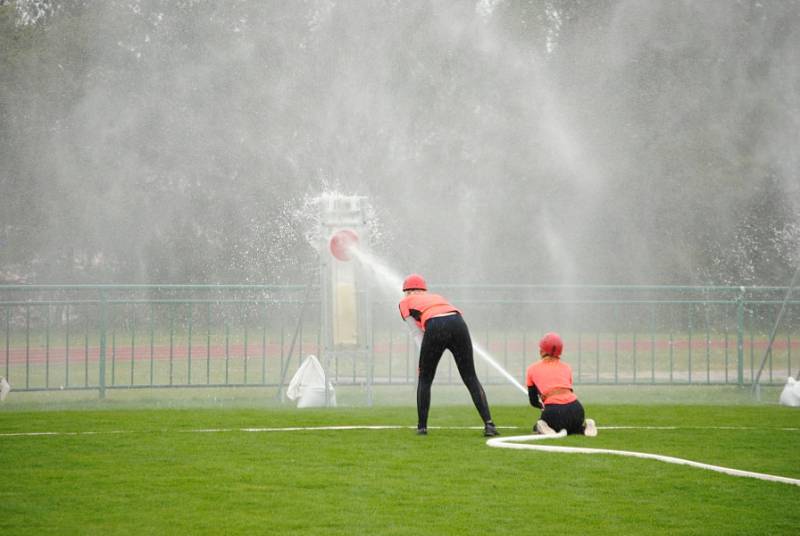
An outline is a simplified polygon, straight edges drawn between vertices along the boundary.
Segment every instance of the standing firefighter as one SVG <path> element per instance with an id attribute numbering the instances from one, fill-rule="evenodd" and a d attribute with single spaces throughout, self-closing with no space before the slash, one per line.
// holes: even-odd
<path id="1" fill-rule="evenodd" d="M 408 323 L 420 346 L 418 373 L 417 402 L 418 416 L 417 434 L 426 436 L 431 387 L 439 361 L 445 350 L 450 350 L 453 356 L 462 380 L 468 389 L 474 404 L 484 422 L 484 436 L 490 437 L 499 435 L 491 416 L 485 393 L 475 371 L 472 344 L 468 328 L 459 311 L 440 295 L 428 293 L 425 281 L 421 275 L 413 274 L 407 277 L 403 284 L 404 297 L 399 304 L 401 317 Z"/>
<path id="2" fill-rule="evenodd" d="M 542 434 L 553 434 L 561 430 L 566 430 L 568 434 L 581 434 L 593 437 L 597 435 L 596 423 L 591 419 L 584 420 L 585 415 L 584 408 L 573 391 L 573 381 L 571 367 L 559 359 L 563 349 L 563 342 L 559 334 L 550 332 L 545 334 L 539 343 L 541 360 L 529 366 L 526 375 L 530 404 L 543 410 L 533 430 Z"/>

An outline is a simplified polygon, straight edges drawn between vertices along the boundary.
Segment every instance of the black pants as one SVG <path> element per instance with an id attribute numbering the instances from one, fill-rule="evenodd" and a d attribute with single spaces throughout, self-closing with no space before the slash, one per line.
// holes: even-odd
<path id="1" fill-rule="evenodd" d="M 567 404 L 556 404 L 546 405 L 540 416 L 553 430 L 557 432 L 565 428 L 568 434 L 583 434 L 585 413 L 583 405 L 577 400 Z"/>
<path id="2" fill-rule="evenodd" d="M 474 404 L 484 422 L 492 421 L 485 393 L 475 371 L 472 344 L 468 328 L 460 314 L 432 318 L 427 321 L 421 345 L 419 361 L 419 373 L 417 393 L 418 427 L 426 428 L 430 404 L 431 388 L 439 361 L 445 350 L 450 350 L 453 356 L 462 380 L 468 389 Z"/>

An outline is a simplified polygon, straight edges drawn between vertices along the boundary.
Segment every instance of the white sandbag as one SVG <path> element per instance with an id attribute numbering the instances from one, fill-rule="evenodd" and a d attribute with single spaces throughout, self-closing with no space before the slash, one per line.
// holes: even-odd
<path id="1" fill-rule="evenodd" d="M 0 377 L 0 401 L 4 401 L 11 389 L 11 387 L 5 377 Z"/>
<path id="2" fill-rule="evenodd" d="M 787 382 L 780 396 L 779 401 L 781 405 L 793 407 L 800 407 L 800 381 L 795 380 L 791 375 L 787 380 Z"/>
<path id="3" fill-rule="evenodd" d="M 322 366 L 314 355 L 309 355 L 300 366 L 288 385 L 286 396 L 291 400 L 297 400 L 297 408 L 316 407 L 324 407 L 326 404 L 325 381 L 325 373 Z M 336 406 L 335 395 L 332 384 L 328 383 L 328 406 Z"/>

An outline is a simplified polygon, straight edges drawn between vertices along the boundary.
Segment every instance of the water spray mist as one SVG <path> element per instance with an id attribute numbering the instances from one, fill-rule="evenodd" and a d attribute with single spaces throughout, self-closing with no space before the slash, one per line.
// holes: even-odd
<path id="1" fill-rule="evenodd" d="M 384 263 L 360 247 L 358 235 L 350 229 L 337 231 L 330 239 L 330 250 L 334 257 L 342 261 L 356 260 L 367 269 L 383 290 L 399 299 L 402 297 L 402 277 L 396 272 L 387 267 Z M 473 340 L 473 347 L 474 353 L 491 366 L 527 397 L 527 390 L 484 349 Z M 416 343 L 419 350 L 420 338 L 412 333 L 412 337 Z"/>

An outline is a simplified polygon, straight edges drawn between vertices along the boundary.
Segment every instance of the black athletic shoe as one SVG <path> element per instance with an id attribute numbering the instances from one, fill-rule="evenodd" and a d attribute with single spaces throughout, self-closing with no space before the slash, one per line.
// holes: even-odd
<path id="1" fill-rule="evenodd" d="M 500 434 L 496 427 L 494 423 L 485 423 L 484 434 L 482 434 L 486 437 L 488 437 L 499 436 Z"/>
<path id="2" fill-rule="evenodd" d="M 416 432 L 417 435 L 427 435 L 427 428 L 418 428 Z"/>

